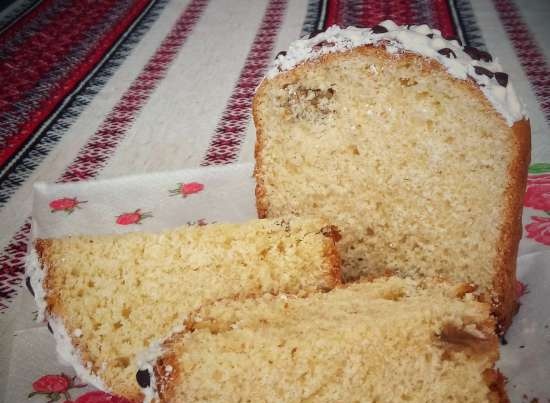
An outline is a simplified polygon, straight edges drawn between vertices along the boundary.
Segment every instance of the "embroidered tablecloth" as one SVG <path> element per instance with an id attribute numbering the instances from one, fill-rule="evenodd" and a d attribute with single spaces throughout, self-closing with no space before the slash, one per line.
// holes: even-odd
<path id="1" fill-rule="evenodd" d="M 525 286 L 519 286 L 522 306 L 507 336 L 499 366 L 509 378 L 508 391 L 514 401 L 546 400 L 550 398 L 550 363 L 550 77 L 550 2 L 531 0 L 253 0 L 103 0 L 99 1 L 43 0 L 14 0 L 0 4 L 0 397 L 7 402 L 26 402 L 34 379 L 48 371 L 70 370 L 52 361 L 53 342 L 46 327 L 32 322 L 32 301 L 24 286 L 24 260 L 31 229 L 32 190 L 34 182 L 59 183 L 60 187 L 40 185 L 53 218 L 76 214 L 87 206 L 88 198 L 81 196 L 82 182 L 94 179 L 100 192 L 120 182 L 152 184 L 157 176 L 167 180 L 163 195 L 183 199 L 191 204 L 203 196 L 213 203 L 224 198 L 206 193 L 212 179 L 243 184 L 227 190 L 232 195 L 246 195 L 251 178 L 243 174 L 250 165 L 240 165 L 234 169 L 210 168 L 205 172 L 186 169 L 253 162 L 254 129 L 250 118 L 251 98 L 273 57 L 293 40 L 332 25 L 372 26 L 387 18 L 401 24 L 428 24 L 441 30 L 444 36 L 460 38 L 464 43 L 490 52 L 505 67 L 528 110 L 532 128 L 532 162 L 525 201 L 524 236 L 520 245 L 518 277 Z M 143 225 L 159 216 L 152 204 L 143 203 L 108 216 L 114 228 Z M 215 210 L 214 204 L 209 209 L 210 217 L 184 217 L 191 225 L 226 218 L 227 209 Z M 32 348 L 37 333 L 44 339 L 42 354 Z M 74 183 L 74 192 L 53 194 L 65 183 Z M 23 363 L 28 363 L 28 378 L 18 375 Z M 120 193 L 120 203 L 131 199 L 132 195 Z M 44 396 L 34 396 L 30 402 L 45 402 Z M 70 393 L 74 398 L 84 391 L 79 387 Z M 137 185 L 143 193 L 149 185 Z"/>

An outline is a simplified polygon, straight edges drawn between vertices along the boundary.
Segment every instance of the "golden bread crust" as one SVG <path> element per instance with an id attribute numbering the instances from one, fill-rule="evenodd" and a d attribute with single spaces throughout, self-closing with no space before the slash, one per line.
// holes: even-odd
<path id="1" fill-rule="evenodd" d="M 498 321 L 497 332 L 503 335 L 511 324 L 513 317 L 518 309 L 518 305 L 516 289 L 516 264 L 518 248 L 522 233 L 522 220 L 523 198 L 525 192 L 528 168 L 530 162 L 531 140 L 531 133 L 529 121 L 523 120 L 514 124 L 512 128 L 514 138 L 516 154 L 508 168 L 508 183 L 506 191 L 506 206 L 504 212 L 504 222 L 497 247 L 499 252 L 495 261 L 495 274 L 494 281 L 495 297 L 493 301 L 493 311 Z"/>
<path id="2" fill-rule="evenodd" d="M 253 175 L 254 175 L 256 182 L 255 190 L 257 214 L 258 214 L 258 218 L 266 218 L 268 213 L 268 207 L 264 182 L 263 178 L 262 163 L 261 155 L 264 143 L 263 126 L 259 114 L 259 101 L 261 97 L 260 94 L 265 91 L 265 79 L 260 86 L 253 100 L 252 111 L 253 120 L 256 128 L 256 139 L 254 155 L 255 157 L 255 166 Z"/>
<path id="3" fill-rule="evenodd" d="M 491 369 L 484 372 L 483 375 L 484 380 L 489 387 L 490 391 L 488 397 L 488 401 L 492 403 L 510 403 L 510 402 L 505 389 L 505 385 L 506 379 L 497 369 Z"/>
<path id="4" fill-rule="evenodd" d="M 180 381 L 181 371 L 175 352 L 171 352 L 159 358 L 159 359 L 154 366 L 154 370 L 157 390 L 160 402 L 169 402 L 173 401 L 176 387 Z M 168 349 L 170 344 L 169 342 L 164 345 Z M 170 367 L 170 371 L 166 370 Z"/>

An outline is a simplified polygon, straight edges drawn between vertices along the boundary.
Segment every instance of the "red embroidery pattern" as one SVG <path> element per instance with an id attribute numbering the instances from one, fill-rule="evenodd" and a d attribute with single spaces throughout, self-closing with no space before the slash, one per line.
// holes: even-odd
<path id="1" fill-rule="evenodd" d="M 0 132 L 0 166 L 16 153 L 46 118 L 102 58 L 105 53 L 147 5 L 148 0 L 140 0 L 133 2 L 112 0 L 102 2 L 54 4 L 50 1 L 41 4 L 2 35 L 0 42 L 8 45 L 0 49 L 0 53 L 4 61 L 0 63 L 0 85 L 3 89 L 0 93 L 0 116 L 3 122 Z M 49 18 L 42 17 L 41 13 L 52 14 Z M 87 34 L 93 34 L 93 40 L 89 40 Z M 55 13 L 48 13 L 53 8 L 57 9 Z"/>
<path id="2" fill-rule="evenodd" d="M 550 68 L 544 55 L 529 30 L 528 26 L 521 16 L 514 2 L 510 0 L 493 0 L 494 5 L 500 16 L 504 28 L 507 33 L 509 38 L 515 49 L 516 53 L 524 71 L 529 79 L 530 83 L 533 88 L 546 119 L 550 124 Z"/>
<path id="3" fill-rule="evenodd" d="M 246 128 L 250 118 L 252 98 L 256 88 L 263 76 L 272 55 L 274 45 L 286 8 L 287 0 L 271 0 L 267 8 L 246 60 L 235 88 L 225 109 L 201 166 L 224 164 L 232 163 L 237 157 L 244 134 Z"/>
<path id="4" fill-rule="evenodd" d="M 61 178 L 60 182 L 72 182 L 94 178 L 104 166 L 120 142 L 124 137 L 129 127 L 137 114 L 142 108 L 158 84 L 164 77 L 169 66 L 192 31 L 207 5 L 209 0 L 192 0 L 178 20 L 174 27 L 139 75 L 133 82 L 116 105 L 103 122 L 99 129 L 81 150 Z"/>

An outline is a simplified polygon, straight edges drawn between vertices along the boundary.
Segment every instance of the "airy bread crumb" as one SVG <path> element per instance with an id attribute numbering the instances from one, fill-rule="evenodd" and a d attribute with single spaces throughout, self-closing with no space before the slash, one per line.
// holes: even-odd
<path id="1" fill-rule="evenodd" d="M 456 288 L 442 283 L 424 284 L 409 280 L 392 277 L 350 285 L 322 294 L 315 294 L 304 298 L 267 295 L 254 300 L 235 301 L 225 300 L 200 308 L 186 324 L 186 330 L 174 336 L 165 343 L 165 352 L 157 361 L 155 372 L 161 402 L 391 402 L 501 402 L 502 384 L 498 385 L 493 365 L 498 356 L 498 343 L 488 304 L 478 302 L 469 294 L 458 297 Z"/>
<path id="2" fill-rule="evenodd" d="M 319 219 L 280 219 L 276 220 L 257 220 L 242 224 L 215 224 L 202 227 L 183 227 L 158 234 L 136 233 L 118 236 L 78 237 L 37 241 L 36 246 L 46 273 L 45 286 L 49 314 L 61 319 L 70 335 L 78 334 L 72 341 L 94 374 L 100 377 L 112 392 L 139 400 L 141 393 L 135 382 L 136 355 L 147 348 L 153 341 L 167 337 L 175 326 L 182 323 L 188 313 L 206 303 L 223 298 L 244 298 L 270 293 L 285 293 L 303 295 L 311 292 L 328 290 L 340 283 L 340 265 L 334 243 L 335 229 Z"/>

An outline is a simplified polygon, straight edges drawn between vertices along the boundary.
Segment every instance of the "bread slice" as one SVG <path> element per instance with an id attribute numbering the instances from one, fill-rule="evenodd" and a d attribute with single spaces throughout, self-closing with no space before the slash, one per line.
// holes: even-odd
<path id="1" fill-rule="evenodd" d="M 204 306 L 196 312 L 186 324 L 186 330 L 171 337 L 164 343 L 161 355 L 154 361 L 152 381 L 159 402 L 317 402 L 507 402 L 501 376 L 492 368 L 498 356 L 498 343 L 488 304 L 477 302 L 463 288 L 431 283 L 428 288 L 414 280 L 391 277 L 350 285 L 303 298 L 267 295 L 254 300 L 235 301 L 227 300 Z"/>
<path id="2" fill-rule="evenodd" d="M 138 233 L 116 236 L 76 237 L 38 240 L 35 246 L 44 271 L 42 282 L 30 281 L 35 289 L 42 287 L 47 306 L 47 315 L 58 344 L 58 351 L 65 356 L 69 355 L 80 376 L 99 387 L 135 400 L 141 400 L 141 392 L 135 380 L 137 355 L 154 341 L 168 336 L 176 325 L 180 325 L 188 313 L 206 303 L 225 298 L 243 298 L 270 293 L 287 293 L 300 295 L 330 289 L 341 282 L 339 260 L 335 247 L 336 230 L 319 219 L 256 220 L 243 224 L 214 224 L 202 227 L 183 227 L 158 234 Z"/>
<path id="3" fill-rule="evenodd" d="M 258 214 L 262 217 L 318 215 L 332 221 L 342 230 L 343 238 L 339 244 L 345 279 L 354 279 L 361 275 L 380 275 L 388 271 L 419 278 L 437 276 L 454 281 L 475 282 L 490 297 L 502 331 L 509 325 L 516 310 L 515 275 L 517 248 L 521 233 L 521 209 L 530 152 L 530 128 L 507 76 L 489 54 L 442 38 L 439 32 L 425 27 L 399 27 L 389 21 L 372 29 L 334 28 L 311 39 L 304 39 L 292 44 L 287 54 L 277 58 L 275 67 L 257 90 L 252 107 L 257 134 L 255 175 Z"/>

